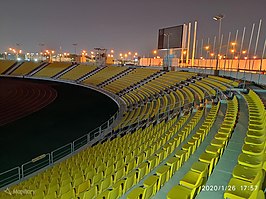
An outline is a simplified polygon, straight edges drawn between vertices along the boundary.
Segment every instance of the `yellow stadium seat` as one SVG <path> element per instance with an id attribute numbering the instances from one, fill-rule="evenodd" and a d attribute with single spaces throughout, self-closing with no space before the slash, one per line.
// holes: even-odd
<path id="1" fill-rule="evenodd" d="M 103 192 L 105 190 L 111 186 L 112 184 L 112 178 L 113 177 L 109 176 L 107 177 L 102 181 L 100 182 L 96 185 L 99 193 Z"/>
<path id="2" fill-rule="evenodd" d="M 177 199 L 177 195 L 178 197 L 178 199 L 191 199 L 194 197 L 191 197 L 191 192 L 192 190 L 186 187 L 180 185 L 176 185 L 178 186 L 175 186 L 169 191 L 167 195 L 167 199 Z"/>
<path id="3" fill-rule="evenodd" d="M 212 154 L 204 152 L 204 153 L 201 154 L 199 158 L 200 161 L 205 163 L 209 164 L 209 177 L 210 175 L 211 174 L 213 169 L 217 162 L 218 154 Z"/>
<path id="4" fill-rule="evenodd" d="M 121 168 L 119 169 L 114 173 L 113 178 L 113 182 L 115 183 L 124 176 L 124 168 Z"/>
<path id="5" fill-rule="evenodd" d="M 143 162 L 142 165 L 141 163 L 137 169 L 138 172 L 136 173 L 138 173 L 137 178 L 137 182 L 138 182 L 146 175 L 147 175 L 149 168 L 148 167 L 148 163 L 147 162 Z"/>
<path id="6" fill-rule="evenodd" d="M 177 150 L 175 154 L 173 155 L 181 160 L 178 162 L 180 163 L 179 167 L 181 167 L 184 162 L 187 161 L 188 157 L 187 152 L 182 150 Z"/>
<path id="7" fill-rule="evenodd" d="M 153 175 L 154 176 L 151 176 L 147 179 L 144 182 L 144 187 L 138 187 L 134 189 L 128 194 L 127 199 L 148 199 L 152 197 L 156 192 L 156 188 L 158 179 L 158 177 Z"/>
<path id="8" fill-rule="evenodd" d="M 158 165 L 158 157 L 154 155 L 151 155 L 153 156 L 149 156 L 151 157 L 147 160 L 148 162 L 149 171 L 150 171 L 155 167 Z"/>
<path id="9" fill-rule="evenodd" d="M 71 183 L 67 184 L 63 186 L 60 186 L 59 191 L 59 195 L 62 195 L 66 193 L 67 192 L 71 191 L 73 189 Z"/>
<path id="10" fill-rule="evenodd" d="M 90 188 L 90 184 L 89 181 L 86 181 L 84 182 L 79 185 L 78 186 L 76 189 L 76 195 L 80 195 L 81 193 L 86 191 Z"/>
<path id="11" fill-rule="evenodd" d="M 180 181 L 180 185 L 187 187 L 191 189 L 195 189 L 193 190 L 197 191 L 195 190 L 201 186 L 203 181 L 203 177 L 201 173 L 196 172 L 192 171 L 188 171 L 185 175 Z"/>
<path id="12" fill-rule="evenodd" d="M 208 166 L 210 166 L 206 163 L 202 163 L 204 162 L 197 161 L 196 163 L 195 161 L 191 167 L 191 171 L 193 171 L 201 174 L 203 176 L 201 177 L 206 177 L 206 176 L 208 172 Z"/>
<path id="13" fill-rule="evenodd" d="M 166 182 L 169 180 L 170 166 L 166 165 L 163 165 L 156 169 L 156 175 L 159 176 L 158 183 L 157 183 L 158 185 L 157 190 L 161 190 L 160 189 L 165 183 Z"/>
<path id="14" fill-rule="evenodd" d="M 101 172 L 93 176 L 91 183 L 93 185 L 95 185 L 100 182 L 103 178 L 103 173 Z"/>
<path id="15" fill-rule="evenodd" d="M 73 187 L 77 187 L 84 182 L 84 176 L 81 177 L 76 179 L 73 179 Z"/>
<path id="16" fill-rule="evenodd" d="M 259 194 L 260 188 L 257 183 L 251 183 L 246 181 L 240 180 L 236 178 L 231 178 L 231 179 L 229 182 L 227 187 L 230 187 L 230 190 L 229 188 L 225 191 L 224 196 L 225 199 L 229 198 L 230 199 L 260 199 L 261 195 L 260 192 Z M 260 197 L 257 196 L 259 196 L 260 194 Z"/>
<path id="17" fill-rule="evenodd" d="M 47 194 L 44 198 L 47 199 L 51 199 L 58 198 L 57 194 L 55 193 L 57 192 L 55 192 Z"/>
<path id="18" fill-rule="evenodd" d="M 265 148 L 264 144 L 262 145 L 245 144 L 244 144 L 242 148 L 242 152 L 250 155 L 255 155 L 255 156 L 259 155 L 263 155 L 265 150 Z"/>
<path id="19" fill-rule="evenodd" d="M 59 190 L 59 184 L 58 183 L 56 184 L 50 184 L 47 190 L 47 194 L 49 194 L 53 193 L 58 190 Z"/>
<path id="20" fill-rule="evenodd" d="M 180 159 L 176 157 L 172 157 L 168 159 L 166 163 L 169 167 L 170 165 L 170 170 L 169 175 L 171 178 L 179 167 L 179 163 Z"/>
<path id="21" fill-rule="evenodd" d="M 75 194 L 74 190 L 71 190 L 61 195 L 61 199 L 71 199 L 75 198 Z"/>

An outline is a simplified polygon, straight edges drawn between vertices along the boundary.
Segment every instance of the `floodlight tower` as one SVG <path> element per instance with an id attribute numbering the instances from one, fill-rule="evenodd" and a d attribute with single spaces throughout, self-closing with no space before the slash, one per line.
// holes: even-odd
<path id="1" fill-rule="evenodd" d="M 169 62 L 169 58 L 170 44 L 170 33 L 164 33 L 164 35 L 167 39 L 167 62 L 166 66 L 167 70 L 169 70 L 169 66 L 170 66 Z"/>
<path id="2" fill-rule="evenodd" d="M 222 20 L 225 16 L 223 14 L 219 14 L 215 16 L 214 15 L 213 20 L 214 20 L 219 22 L 218 35 L 218 48 L 219 50 L 219 46 L 221 45 L 221 32 L 222 24 Z M 217 52 L 217 57 L 215 70 L 214 75 L 218 75 L 216 76 L 220 75 L 218 73 L 218 65 L 219 59 L 218 54 Z"/>
<path id="3" fill-rule="evenodd" d="M 95 56 L 96 64 L 98 67 L 102 67 L 106 65 L 106 55 L 107 49 L 101 48 L 94 48 L 96 54 Z"/>

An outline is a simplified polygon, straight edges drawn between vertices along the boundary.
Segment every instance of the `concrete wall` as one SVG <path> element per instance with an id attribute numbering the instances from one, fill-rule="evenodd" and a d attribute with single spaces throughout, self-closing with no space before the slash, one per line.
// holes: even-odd
<path id="1" fill-rule="evenodd" d="M 261 71 L 262 71 L 266 72 L 266 59 L 261 60 L 261 59 L 240 60 L 235 59 L 231 59 L 225 60 L 222 59 L 218 61 L 218 69 L 223 70 L 232 70 L 236 71 L 237 69 L 242 70 L 255 70 L 259 71 L 261 66 Z M 199 59 L 195 59 L 194 62 L 194 66 L 203 68 L 207 67 L 208 68 L 215 68 L 217 63 L 217 59 L 203 59 L 205 60 Z M 161 58 L 141 58 L 140 61 L 140 65 L 143 66 L 162 66 L 163 64 L 163 59 Z M 180 67 L 184 67 L 191 66 L 191 61 L 190 59 L 188 64 L 184 64 L 180 63 L 180 59 L 178 58 L 169 58 L 170 66 Z"/>

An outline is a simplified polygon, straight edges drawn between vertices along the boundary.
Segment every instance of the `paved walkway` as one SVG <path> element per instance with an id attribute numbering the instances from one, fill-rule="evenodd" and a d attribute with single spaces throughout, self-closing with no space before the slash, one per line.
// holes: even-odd
<path id="1" fill-rule="evenodd" d="M 153 198 L 154 199 L 163 199 L 167 198 L 167 193 L 175 186 L 179 184 L 179 182 L 190 169 L 193 163 L 198 160 L 200 156 L 205 150 L 205 149 L 209 144 L 213 138 L 217 131 L 220 125 L 222 124 L 224 117 L 226 109 L 226 104 L 221 104 L 220 110 L 219 110 L 217 118 L 212 127 L 209 133 L 198 149 L 197 149 L 193 155 L 191 155 L 187 162 L 186 161 L 183 165 L 160 190 Z M 183 143 L 185 143 L 191 138 L 189 138 Z M 199 122 L 200 127 L 203 122 L 200 124 Z M 196 131 L 198 129 L 195 129 L 195 133 Z M 194 133 L 193 131 L 192 134 Z"/>

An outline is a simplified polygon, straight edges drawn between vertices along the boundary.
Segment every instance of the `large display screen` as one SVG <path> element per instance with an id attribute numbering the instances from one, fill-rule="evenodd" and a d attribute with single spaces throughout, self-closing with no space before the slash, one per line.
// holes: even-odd
<path id="1" fill-rule="evenodd" d="M 159 28 L 158 43 L 158 49 L 173 49 L 182 48 L 183 36 L 183 31 L 184 25 L 180 25 L 178 26 L 171 27 L 160 29 Z"/>

